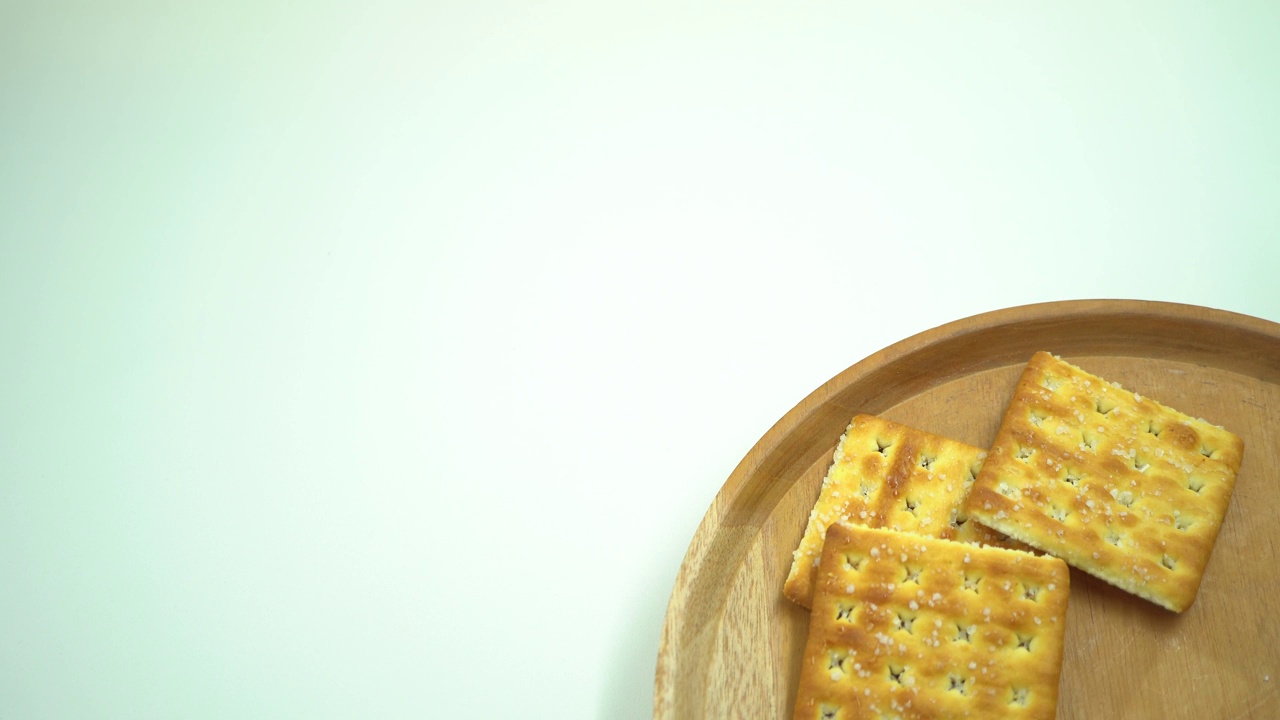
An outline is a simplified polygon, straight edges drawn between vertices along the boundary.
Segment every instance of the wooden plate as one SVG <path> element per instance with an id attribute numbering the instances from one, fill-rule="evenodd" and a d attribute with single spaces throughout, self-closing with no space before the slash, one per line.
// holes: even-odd
<path id="1" fill-rule="evenodd" d="M 984 447 L 989 446 L 1023 365 L 1036 350 L 1049 350 L 1093 372 L 1190 414 L 1221 424 L 1244 438 L 1246 449 L 1234 496 L 1194 607 L 1176 616 L 1073 569 L 1058 718 L 1280 718 L 1280 444 L 1280 325 L 1251 317 L 1191 306 L 1135 301 L 1078 301 L 1019 307 L 976 316 L 921 333 L 866 358 L 815 390 L 765 434 L 729 477 L 698 528 L 676 580 L 662 634 L 655 683 L 655 718 L 791 718 L 808 613 L 783 598 L 780 589 L 836 443 L 854 413 L 868 412 Z"/>

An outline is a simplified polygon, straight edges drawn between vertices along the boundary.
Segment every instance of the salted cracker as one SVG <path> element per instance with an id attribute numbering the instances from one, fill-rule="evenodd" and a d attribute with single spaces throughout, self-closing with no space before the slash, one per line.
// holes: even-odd
<path id="1" fill-rule="evenodd" d="M 794 714 L 794 720 L 856 720 L 864 718 L 1018 718 L 1051 720 L 1055 718 L 1069 588 L 1069 570 L 1060 559 L 1013 550 L 975 546 L 901 532 L 836 524 L 829 529 L 819 569 Z"/>
<path id="2" fill-rule="evenodd" d="M 1051 554 L 1122 589 L 1177 612 L 1187 609 L 1194 600 L 1229 503 L 1243 452 L 1243 440 L 1228 431 L 1182 413 L 1088 373 L 1043 351 L 1033 356 L 1022 375 L 991 450 L 968 499 L 968 512 L 980 522 Z"/>
<path id="3" fill-rule="evenodd" d="M 1023 547 L 976 523 L 969 522 L 962 506 L 986 453 L 979 448 L 869 415 L 857 415 L 851 422 L 833 454 L 833 458 L 784 585 L 784 595 L 804 607 L 810 607 L 814 574 L 820 557 L 827 527 L 837 521 L 872 527 L 883 527 L 972 543 Z"/>

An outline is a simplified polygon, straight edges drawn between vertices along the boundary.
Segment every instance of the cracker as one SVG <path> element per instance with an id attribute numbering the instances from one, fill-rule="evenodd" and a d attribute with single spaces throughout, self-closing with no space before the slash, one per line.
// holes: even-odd
<path id="1" fill-rule="evenodd" d="M 1021 377 L 994 444 L 969 497 L 967 507 L 973 518 L 1123 589 L 1178 613 L 1194 601 L 1229 502 L 1243 453 L 1243 440 L 1227 431 L 1184 414 L 1090 374 L 1043 351 L 1032 358 Z"/>
<path id="2" fill-rule="evenodd" d="M 1055 718 L 1069 588 L 1069 567 L 1057 558 L 991 547 L 980 547 L 906 533 L 838 524 L 829 529 L 819 570 L 794 715 L 795 720 L 853 720 L 863 718 Z"/>
<path id="3" fill-rule="evenodd" d="M 818 564 L 827 527 L 838 521 L 872 527 L 882 527 L 979 544 L 1011 545 L 1008 539 L 968 519 L 961 507 L 981 465 L 985 452 L 978 448 L 869 415 L 858 415 L 852 420 L 833 455 L 833 463 L 826 476 L 784 586 L 784 594 L 799 605 L 810 607 L 814 573 Z"/>

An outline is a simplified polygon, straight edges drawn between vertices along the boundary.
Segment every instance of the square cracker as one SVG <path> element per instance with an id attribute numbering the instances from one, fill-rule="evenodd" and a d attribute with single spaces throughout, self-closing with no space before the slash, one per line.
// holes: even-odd
<path id="1" fill-rule="evenodd" d="M 1195 598 L 1230 499 L 1243 450 L 1243 441 L 1228 431 L 1186 415 L 1088 373 L 1043 351 L 1033 356 L 1022 375 L 993 446 L 968 499 L 968 512 L 976 519 L 1125 590 L 1179 613 L 1189 607 Z"/>
<path id="2" fill-rule="evenodd" d="M 1069 589 L 1069 567 L 1057 558 L 991 547 L 980 547 L 906 533 L 837 524 L 829 529 L 819 570 L 794 715 L 794 720 L 854 720 L 864 718 L 1022 718 L 1051 720 L 1055 717 Z"/>
<path id="3" fill-rule="evenodd" d="M 970 522 L 961 508 L 981 465 L 985 451 L 972 446 L 868 415 L 854 417 L 833 454 L 833 462 L 826 476 L 784 586 L 784 595 L 802 606 L 810 607 L 814 577 L 827 528 L 836 521 L 871 527 L 883 527 L 972 543 L 1013 546 L 1007 538 L 978 524 Z"/>

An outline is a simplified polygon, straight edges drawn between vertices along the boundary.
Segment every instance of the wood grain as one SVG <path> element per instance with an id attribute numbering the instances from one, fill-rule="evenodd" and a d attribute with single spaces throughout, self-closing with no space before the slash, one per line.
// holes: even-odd
<path id="1" fill-rule="evenodd" d="M 870 413 L 983 447 L 989 446 L 1022 367 L 1035 350 L 1048 350 L 1099 375 L 1187 413 L 1220 424 L 1244 438 L 1245 456 L 1229 511 L 1194 607 L 1177 616 L 1074 570 L 1058 718 L 1280 718 L 1280 522 L 1280 324 L 1217 310 L 1164 303 L 1098 300 L 1043 304 L 1007 309 L 958 321 L 906 339 L 857 363 L 810 394 L 763 436 L 728 478 L 697 530 L 677 577 L 662 634 L 655 681 L 654 718 L 790 718 L 808 621 L 807 611 L 782 598 L 781 587 L 837 440 L 854 413 Z"/>

